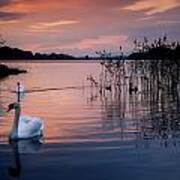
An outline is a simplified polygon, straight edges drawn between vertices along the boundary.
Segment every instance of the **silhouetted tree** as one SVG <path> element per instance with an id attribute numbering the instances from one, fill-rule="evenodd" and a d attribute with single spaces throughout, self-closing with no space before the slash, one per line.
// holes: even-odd
<path id="1" fill-rule="evenodd" d="M 6 42 L 3 38 L 1 34 L 0 35 L 0 47 L 2 47 Z"/>

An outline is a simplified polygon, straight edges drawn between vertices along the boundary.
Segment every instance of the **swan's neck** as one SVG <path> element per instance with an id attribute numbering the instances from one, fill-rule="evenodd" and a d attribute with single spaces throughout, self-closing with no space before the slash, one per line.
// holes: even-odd
<path id="1" fill-rule="evenodd" d="M 20 115 L 21 111 L 20 106 L 19 104 L 17 108 L 16 106 L 15 112 L 15 116 L 13 126 L 11 133 L 11 139 L 17 139 L 18 137 L 18 131 L 19 125 Z"/>

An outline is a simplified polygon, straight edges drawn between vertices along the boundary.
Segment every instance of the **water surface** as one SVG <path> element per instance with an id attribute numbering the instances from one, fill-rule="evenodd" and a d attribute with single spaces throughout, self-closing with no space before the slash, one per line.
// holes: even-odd
<path id="1" fill-rule="evenodd" d="M 153 100 L 149 94 L 113 94 L 109 92 L 101 96 L 98 89 L 89 87 L 89 83 L 86 79 L 87 75 L 91 74 L 97 79 L 100 71 L 100 67 L 98 63 L 39 63 L 9 63 L 8 66 L 19 67 L 28 71 L 28 73 L 9 77 L 0 81 L 0 173 L 1 179 L 11 179 L 13 174 L 9 167 L 12 166 L 19 170 L 16 175 L 23 179 L 98 179 L 118 179 L 163 179 L 179 179 L 180 175 L 179 167 L 180 167 L 180 143 L 179 139 L 180 121 L 180 111 L 178 101 L 173 100 L 172 95 L 161 94 L 159 99 Z M 22 107 L 22 114 L 40 117 L 44 120 L 45 126 L 43 144 L 36 144 L 33 142 L 21 142 L 9 145 L 7 137 L 13 121 L 14 115 L 12 111 L 9 115 L 5 112 L 8 104 L 16 101 L 16 95 L 11 91 L 15 89 L 16 81 L 21 81 L 24 85 L 27 92 L 24 96 L 21 103 Z M 18 164 L 21 164 L 20 168 L 16 168 Z"/>

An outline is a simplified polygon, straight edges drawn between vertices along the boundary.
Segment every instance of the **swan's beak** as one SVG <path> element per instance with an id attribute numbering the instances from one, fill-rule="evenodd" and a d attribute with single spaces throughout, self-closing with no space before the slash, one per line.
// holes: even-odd
<path id="1" fill-rule="evenodd" d="M 10 104 L 9 105 L 7 111 L 8 112 L 10 112 L 13 108 L 14 110 L 14 105 L 16 104 L 12 103 Z"/>

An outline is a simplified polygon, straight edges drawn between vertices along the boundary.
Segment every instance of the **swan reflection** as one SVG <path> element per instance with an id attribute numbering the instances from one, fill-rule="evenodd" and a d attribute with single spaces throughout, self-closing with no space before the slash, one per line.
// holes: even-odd
<path id="1" fill-rule="evenodd" d="M 15 94 L 17 94 L 17 102 L 23 101 L 21 100 L 25 97 L 25 93 L 23 92 L 19 92 Z"/>
<path id="2" fill-rule="evenodd" d="M 21 162 L 21 154 L 28 154 L 37 153 L 41 150 L 43 142 L 42 139 L 34 138 L 32 139 L 24 140 L 14 141 L 10 141 L 9 143 L 11 147 L 13 154 L 13 161 L 11 165 L 8 169 L 8 172 L 11 177 L 20 177 L 22 170 L 22 166 L 23 166 Z"/>

